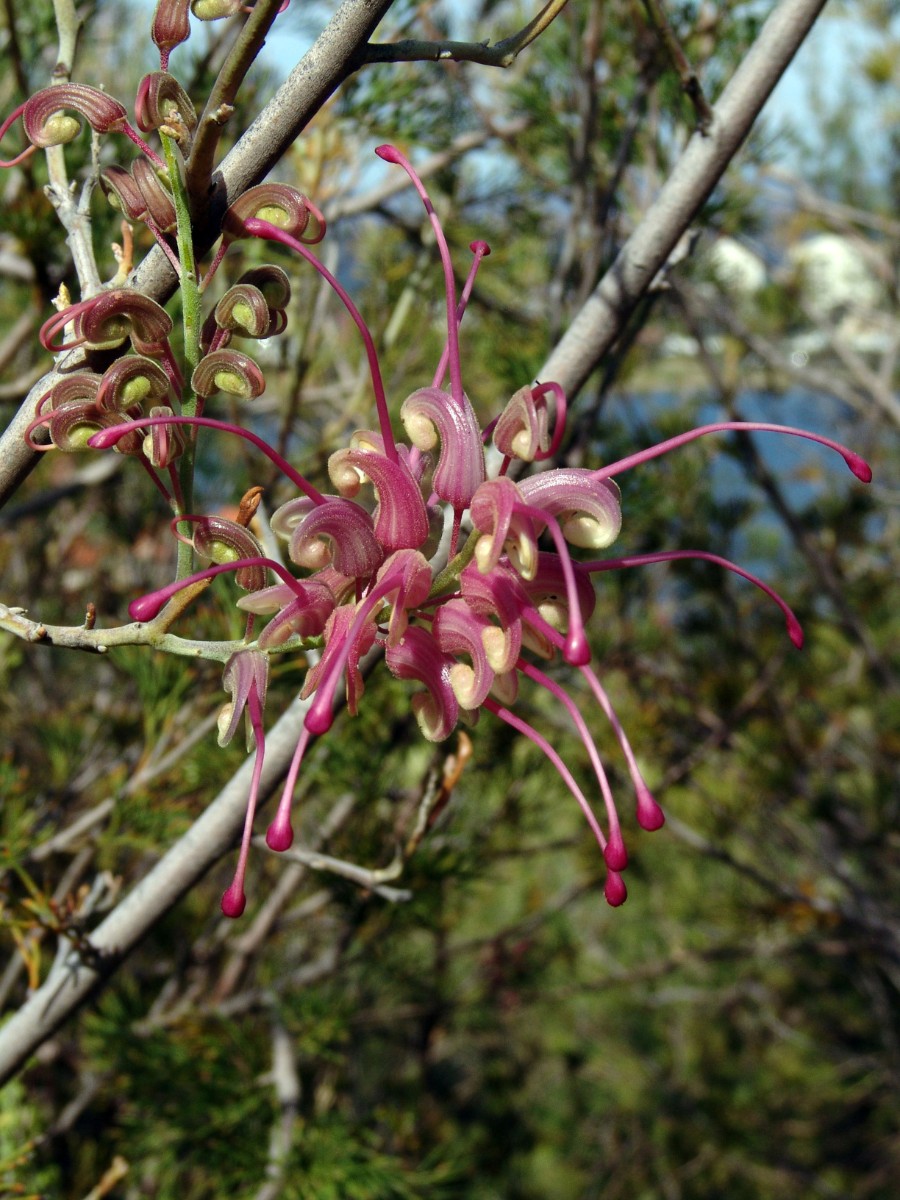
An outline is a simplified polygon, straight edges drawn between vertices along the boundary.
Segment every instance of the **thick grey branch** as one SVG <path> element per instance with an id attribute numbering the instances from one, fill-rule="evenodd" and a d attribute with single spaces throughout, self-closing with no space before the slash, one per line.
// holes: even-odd
<path id="1" fill-rule="evenodd" d="M 570 395 L 578 391 L 620 334 L 631 312 L 662 268 L 747 135 L 752 124 L 824 6 L 826 0 L 781 0 L 766 22 L 757 39 L 713 109 L 713 118 L 707 134 L 694 133 L 664 187 L 541 369 L 538 377 L 558 381 Z"/>

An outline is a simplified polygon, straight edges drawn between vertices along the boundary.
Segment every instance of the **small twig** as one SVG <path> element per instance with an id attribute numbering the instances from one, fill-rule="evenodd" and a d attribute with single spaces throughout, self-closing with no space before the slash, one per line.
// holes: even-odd
<path id="1" fill-rule="evenodd" d="M 29 853 L 28 860 L 34 862 L 44 861 L 52 855 L 68 849 L 76 841 L 102 823 L 113 810 L 116 802 L 112 797 L 108 797 L 90 809 L 45 842 L 41 843 Z"/>
<path id="2" fill-rule="evenodd" d="M 87 628 L 83 626 L 61 626 L 45 624 L 28 618 L 23 609 L 0 604 L 0 628 L 31 644 L 38 643 L 102 654 L 114 647 L 133 645 L 149 645 L 164 652 L 186 657 L 207 659 L 224 663 L 244 643 L 240 641 L 206 641 L 185 639 L 169 634 L 167 630 L 196 593 L 194 587 L 186 587 L 181 593 L 177 593 L 156 619 L 145 623 L 137 622 L 110 629 Z"/>
<path id="3" fill-rule="evenodd" d="M 19 953 L 10 959 L 3 974 L 0 978 L 0 1012 L 4 1009 L 8 999 L 20 975 L 26 968 L 31 950 L 36 950 L 46 933 L 46 928 L 38 925 L 26 933 Z M 52 901 L 59 905 L 74 891 L 82 877 L 87 870 L 93 857 L 93 848 L 85 847 L 68 865 L 52 894 Z"/>
<path id="4" fill-rule="evenodd" d="M 667 16 L 662 0 L 642 0 L 650 21 L 679 76 L 682 88 L 693 106 L 696 114 L 698 130 L 705 136 L 709 133 L 713 119 L 713 112 L 703 92 L 699 78 L 690 63 Z"/>
<path id="5" fill-rule="evenodd" d="M 301 1085 L 296 1063 L 295 1048 L 289 1035 L 278 1017 L 273 1017 L 272 1032 L 272 1063 L 271 1078 L 274 1088 L 278 1109 L 271 1131 L 265 1182 L 256 1193 L 255 1200 L 275 1200 L 282 1195 L 287 1163 L 294 1137 L 295 1123 L 301 1096 Z"/>
<path id="6" fill-rule="evenodd" d="M 391 902 L 407 901 L 413 897 L 410 891 L 382 886 L 385 882 L 396 879 L 402 873 L 404 861 L 399 852 L 386 868 L 369 869 L 301 846 L 295 846 L 288 850 L 277 852 L 280 859 L 301 863 L 314 870 L 325 870 L 352 881 Z M 269 850 L 264 838 L 255 838 L 253 844 L 261 850 Z"/>
<path id="7" fill-rule="evenodd" d="M 783 168 L 775 165 L 766 165 L 761 170 L 764 183 L 785 185 L 791 189 L 795 201 L 804 210 L 822 215 L 828 220 L 840 222 L 844 227 L 861 226 L 891 238 L 900 238 L 900 222 L 885 215 L 868 211 L 846 204 L 831 200 L 815 191 L 809 184 Z"/>
<path id="8" fill-rule="evenodd" d="M 83 299 L 100 291 L 101 284 L 90 233 L 90 220 L 87 205 L 96 177 L 94 170 L 83 188 L 80 204 L 75 201 L 66 166 L 64 146 L 50 146 L 45 152 L 49 177 L 46 193 L 67 233 L 67 237 Z M 54 0 L 54 12 L 58 35 L 58 54 L 51 81 L 56 84 L 69 82 L 81 20 L 76 10 L 73 0 Z"/>
<path id="9" fill-rule="evenodd" d="M 567 0 L 548 0 L 542 11 L 517 33 L 490 46 L 489 42 L 475 43 L 446 40 L 435 42 L 405 39 L 392 43 L 373 43 L 366 48 L 365 57 L 366 63 L 424 61 L 448 61 L 477 63 L 481 65 L 507 68 L 513 65 L 519 54 L 547 28 L 566 5 Z"/>
<path id="10" fill-rule="evenodd" d="M 195 203 L 206 196 L 212 173 L 215 151 L 225 124 L 233 111 L 233 106 L 238 90 L 250 67 L 262 48 L 266 36 L 280 10 L 281 0 L 260 0 L 254 6 L 219 71 L 198 124 L 190 154 L 186 164 L 185 177 L 188 194 Z"/>
<path id="11" fill-rule="evenodd" d="M 458 730 L 457 751 L 445 757 L 440 773 L 436 770 L 429 775 L 421 800 L 418 805 L 414 827 L 403 849 L 403 861 L 410 858 L 447 804 L 473 752 L 473 745 L 465 730 Z"/>
<path id="12" fill-rule="evenodd" d="M 9 330 L 0 343 L 0 371 L 4 370 L 9 365 L 24 343 L 28 342 L 36 323 L 34 313 L 28 307 Z"/>
<path id="13" fill-rule="evenodd" d="M 108 1195 L 127 1174 L 130 1168 L 128 1163 L 121 1155 L 116 1155 L 110 1166 L 104 1173 L 97 1185 L 85 1196 L 83 1200 L 99 1200 Z"/>
<path id="14" fill-rule="evenodd" d="M 16 8 L 14 0 L 4 0 L 4 11 L 8 43 L 5 48 L 7 55 L 7 61 L 11 63 L 17 87 L 22 100 L 27 99 L 30 90 L 25 68 L 25 59 L 18 34 L 16 19 Z"/>
<path id="15" fill-rule="evenodd" d="M 54 13 L 58 36 L 58 57 L 53 73 L 53 83 L 69 82 L 75 56 L 76 44 L 82 21 L 76 10 L 74 0 L 53 0 Z"/>
<path id="16" fill-rule="evenodd" d="M 0 386 L 0 403 L 21 403 L 31 389 L 46 373 L 45 365 L 36 364 L 8 383 Z"/>
<path id="17" fill-rule="evenodd" d="M 208 1010 L 226 1018 L 257 1009 L 271 1009 L 273 998 L 282 993 L 294 994 L 302 988 L 312 985 L 333 974 L 341 964 L 341 947 L 329 944 L 317 958 L 275 978 L 267 988 L 254 988 L 229 998 Z"/>

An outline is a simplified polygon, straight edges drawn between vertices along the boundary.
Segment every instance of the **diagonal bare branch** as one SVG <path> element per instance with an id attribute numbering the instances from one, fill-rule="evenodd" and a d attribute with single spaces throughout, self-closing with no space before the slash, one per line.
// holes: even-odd
<path id="1" fill-rule="evenodd" d="M 695 133 L 658 196 L 553 351 L 538 376 L 559 382 L 570 396 L 578 391 L 617 339 L 631 313 L 677 245 L 745 139 L 755 119 L 825 5 L 826 0 L 782 0 L 771 13 L 753 45 L 712 110 L 712 121 L 707 134 Z"/>
<path id="2" fill-rule="evenodd" d="M 44 983 L 0 1029 L 0 1083 L 11 1077 L 28 1059 L 34 1050 L 94 992 L 150 930 L 232 845 L 245 813 L 253 765 L 249 758 L 191 828 L 90 935 L 92 954 L 90 961 L 73 946 L 58 962 Z M 268 795 L 286 774 L 309 702 L 296 701 L 282 716 L 267 736 L 261 795 Z"/>
<path id="3" fill-rule="evenodd" d="M 472 62 L 480 65 L 507 68 L 513 65 L 518 55 L 546 29 L 566 5 L 567 0 L 548 0 L 542 10 L 518 32 L 492 45 L 488 41 L 476 43 L 447 40 L 432 42 L 413 39 L 405 39 L 391 43 L 370 44 L 366 52 L 366 63 L 389 62 L 437 61 Z"/>

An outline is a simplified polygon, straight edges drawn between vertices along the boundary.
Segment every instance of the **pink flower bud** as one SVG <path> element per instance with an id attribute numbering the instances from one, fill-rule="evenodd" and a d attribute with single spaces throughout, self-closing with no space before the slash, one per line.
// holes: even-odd
<path id="1" fill-rule="evenodd" d="M 170 394 L 170 380 L 163 368 L 155 361 L 142 355 L 126 355 L 116 360 L 103 374 L 96 400 L 99 407 L 114 410 L 123 410 L 139 405 L 165 403 Z"/>
<path id="2" fill-rule="evenodd" d="M 185 42 L 190 37 L 190 24 L 188 14 L 188 0 L 158 0 L 151 27 L 151 36 L 154 43 L 160 50 L 161 70 L 166 70 L 170 53 L 176 46 Z"/>
<path id="3" fill-rule="evenodd" d="M 187 138 L 197 126 L 196 112 L 190 99 L 178 81 L 165 70 L 148 74 L 140 82 L 135 101 L 135 114 L 138 126 L 144 133 L 167 126 L 180 142 Z"/>
<path id="4" fill-rule="evenodd" d="M 431 451 L 440 439 L 440 456 L 433 477 L 433 489 L 439 497 L 449 502 L 455 511 L 461 511 L 468 507 L 476 490 L 485 478 L 484 454 L 479 426 L 471 405 L 464 395 L 457 399 L 436 387 L 419 389 L 405 400 L 401 408 L 401 418 L 409 438 L 419 450 Z"/>
<path id="5" fill-rule="evenodd" d="M 207 397 L 220 391 L 246 400 L 256 398 L 265 391 L 265 379 L 257 363 L 245 353 L 231 349 L 210 351 L 199 363 L 192 376 L 191 385 L 198 396 Z"/>
<path id="6" fill-rule="evenodd" d="M 315 205 L 296 189 L 284 184 L 274 183 L 264 183 L 247 189 L 228 209 L 223 220 L 223 234 L 228 241 L 254 235 L 245 228 L 245 222 L 251 219 L 263 221 L 304 244 L 316 244 L 325 236 L 326 226 L 324 217 Z M 315 221 L 312 230 L 308 232 L 311 218 Z"/>
<path id="7" fill-rule="evenodd" d="M 372 451 L 350 448 L 336 452 L 330 457 L 328 465 L 329 474 L 337 490 L 345 497 L 352 497 L 357 494 L 364 479 L 369 479 L 374 487 L 379 501 L 375 517 L 375 536 L 387 552 L 405 548 L 419 548 L 429 535 L 428 517 L 420 490 L 407 465 L 400 461 L 392 461 L 385 455 Z"/>
<path id="8" fill-rule="evenodd" d="M 104 133 L 123 130 L 127 122 L 127 112 L 123 105 L 104 92 L 82 84 L 66 83 L 51 86 L 36 93 L 25 103 L 22 114 L 25 133 L 34 146 L 43 148 L 71 141 L 80 132 L 80 122 L 65 110 L 74 111 L 84 118 L 95 132 Z"/>

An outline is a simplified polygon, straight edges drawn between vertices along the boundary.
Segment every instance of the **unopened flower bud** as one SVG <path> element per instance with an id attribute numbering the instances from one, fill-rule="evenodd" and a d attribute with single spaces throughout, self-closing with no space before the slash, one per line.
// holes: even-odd
<path id="1" fill-rule="evenodd" d="M 291 293 L 290 281 L 286 272 L 279 266 L 272 264 L 264 264 L 244 272 L 237 283 L 253 285 L 261 291 L 270 310 L 284 310 L 290 301 Z"/>
<path id="2" fill-rule="evenodd" d="M 80 121 L 63 110 L 73 110 L 86 120 L 95 132 L 102 133 L 121 130 L 126 125 L 127 113 L 123 105 L 102 91 L 82 84 L 56 84 L 38 92 L 25 103 L 22 114 L 25 132 L 32 144 L 40 148 L 63 144 L 72 140 L 80 130 Z"/>
<path id="3" fill-rule="evenodd" d="M 152 404 L 165 400 L 169 393 L 170 385 L 169 379 L 162 367 L 152 359 L 139 355 L 127 355 L 118 359 L 104 372 L 96 401 L 98 407 L 114 410 L 126 409 L 143 404 Z"/>
<path id="4" fill-rule="evenodd" d="M 178 45 L 186 41 L 190 35 L 190 24 L 188 14 L 188 0 L 158 0 L 151 28 L 151 38 L 160 51 L 161 69 L 166 71 L 170 52 Z"/>
<path id="5" fill-rule="evenodd" d="M 318 209 L 296 189 L 284 184 L 264 183 L 248 189 L 228 208 L 223 221 L 223 234 L 230 241 L 248 236 L 244 223 L 250 219 L 257 219 L 268 223 L 307 244 L 315 244 L 323 238 L 325 233 L 325 221 Z M 307 234 L 311 215 L 314 219 L 314 226 L 311 233 Z"/>
<path id="6" fill-rule="evenodd" d="M 222 516 L 213 515 L 194 518 L 195 526 L 192 540 L 195 551 L 202 560 L 220 564 L 262 557 L 262 548 L 255 536 L 243 526 Z M 235 581 L 244 591 L 256 591 L 266 586 L 267 580 L 265 566 L 240 567 L 235 572 Z"/>
<path id="7" fill-rule="evenodd" d="M 241 11 L 243 0 L 191 0 L 190 8 L 192 13 L 199 21 L 211 21 L 218 20 L 233 16 Z"/>
<path id="8" fill-rule="evenodd" d="M 119 209 L 129 221 L 143 220 L 146 210 L 146 202 L 137 184 L 129 171 L 119 165 L 111 164 L 102 169 L 100 175 L 101 188 L 114 208 Z"/>
<path id="9" fill-rule="evenodd" d="M 217 304 L 215 310 L 215 320 L 219 328 L 226 329 L 239 335 L 255 338 L 263 338 L 268 336 L 271 324 L 269 307 L 261 290 L 249 283 L 238 283 L 229 289 Z"/>
<path id="10" fill-rule="evenodd" d="M 197 117 L 193 104 L 180 83 L 169 72 L 161 71 L 146 75 L 139 86 L 135 102 L 135 114 L 139 128 L 145 132 L 167 126 L 177 138 L 181 130 L 187 137 L 197 125 Z"/>
<path id="11" fill-rule="evenodd" d="M 175 231 L 177 223 L 176 213 L 172 196 L 161 180 L 159 174 L 151 162 L 145 158 L 137 158 L 132 165 L 131 172 L 146 206 L 145 221 L 148 217 L 161 233 L 171 233 Z"/>
<path id="12" fill-rule="evenodd" d="M 156 425 L 152 427 L 143 442 L 143 453 L 153 466 L 159 469 L 168 467 L 183 454 L 187 441 L 184 426 L 174 425 Z M 149 415 L 153 417 L 163 417 L 175 415 L 169 406 L 158 406 L 151 408 Z"/>
<path id="13" fill-rule="evenodd" d="M 139 353 L 151 355 L 164 353 L 172 326 L 172 320 L 161 306 L 148 297 L 136 291 L 122 288 L 102 293 L 78 304 L 62 310 L 47 320 L 41 328 L 39 338 L 45 349 L 54 353 L 85 344 L 92 349 L 115 349 L 130 337 L 134 347 Z M 76 335 L 73 341 L 57 343 L 54 337 L 70 323 L 74 323 Z"/>
<path id="14" fill-rule="evenodd" d="M 65 452 L 77 452 L 87 448 L 89 439 L 100 430 L 127 423 L 130 418 L 126 413 L 102 410 L 94 405 L 68 404 L 53 412 L 48 423 L 51 440 L 58 449 Z M 121 436 L 115 444 L 115 451 L 127 455 L 138 455 L 142 453 L 142 436 L 139 431 Z"/>
<path id="15" fill-rule="evenodd" d="M 209 397 L 219 390 L 243 399 L 251 399 L 260 395 L 265 389 L 265 379 L 257 363 L 246 354 L 232 349 L 223 349 L 210 352 L 199 363 L 192 376 L 191 385 L 197 396 Z"/>

